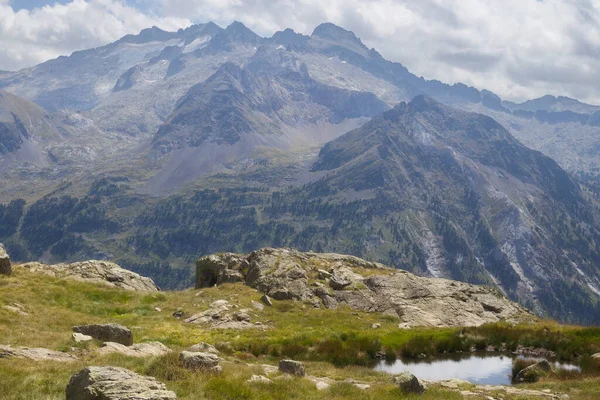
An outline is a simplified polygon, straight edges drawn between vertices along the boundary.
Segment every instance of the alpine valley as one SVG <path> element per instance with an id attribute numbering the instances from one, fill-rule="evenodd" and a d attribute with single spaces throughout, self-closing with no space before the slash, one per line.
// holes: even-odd
<path id="1" fill-rule="evenodd" d="M 151 28 L 102 47 L 78 52 L 18 72 L 0 72 L 0 237 L 14 261 L 70 262 L 105 258 L 154 279 L 161 288 L 181 288 L 193 285 L 192 263 L 199 257 L 218 252 L 249 253 L 263 247 L 289 247 L 305 251 L 349 254 L 421 275 L 494 286 L 536 314 L 570 323 L 600 325 L 600 108 L 565 97 L 548 96 L 518 104 L 506 101 L 489 91 L 417 77 L 400 64 L 386 60 L 374 49 L 369 49 L 351 32 L 329 23 L 319 25 L 309 37 L 287 29 L 264 39 L 237 21 L 224 29 L 210 22 L 174 32 Z"/>

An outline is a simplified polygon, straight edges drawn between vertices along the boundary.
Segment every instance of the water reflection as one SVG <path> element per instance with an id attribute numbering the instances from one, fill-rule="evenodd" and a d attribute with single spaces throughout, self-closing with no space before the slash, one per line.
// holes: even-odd
<path id="1" fill-rule="evenodd" d="M 511 385 L 511 372 L 514 356 L 506 355 L 468 354 L 433 359 L 417 360 L 380 361 L 374 369 L 392 374 L 398 374 L 408 370 L 419 378 L 429 380 L 446 380 L 456 378 L 476 384 L 501 385 Z M 575 370 L 580 370 L 578 366 L 567 364 L 555 363 L 556 368 Z"/>

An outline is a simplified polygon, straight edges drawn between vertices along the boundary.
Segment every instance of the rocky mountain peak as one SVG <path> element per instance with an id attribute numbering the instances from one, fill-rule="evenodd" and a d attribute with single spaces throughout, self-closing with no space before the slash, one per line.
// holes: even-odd
<path id="1" fill-rule="evenodd" d="M 156 26 L 150 28 L 144 29 L 137 35 L 127 35 L 118 41 L 120 42 L 133 43 L 139 44 L 146 43 L 154 41 L 166 41 L 176 37 L 178 33 L 174 32 L 168 32 L 161 29 Z"/>
<path id="2" fill-rule="evenodd" d="M 292 45 L 301 45 L 305 43 L 309 40 L 308 36 L 300 34 L 289 28 L 282 31 L 278 31 L 272 36 L 270 40 L 276 44 L 285 45 L 283 46 Z"/>
<path id="3" fill-rule="evenodd" d="M 363 44 L 360 40 L 354 33 L 332 23 L 322 23 L 315 28 L 311 36 L 336 41 L 349 41 L 358 43 Z"/>

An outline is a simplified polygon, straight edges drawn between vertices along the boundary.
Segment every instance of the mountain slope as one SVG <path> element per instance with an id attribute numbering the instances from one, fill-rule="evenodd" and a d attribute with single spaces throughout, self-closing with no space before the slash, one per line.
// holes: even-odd
<path id="1" fill-rule="evenodd" d="M 0 170 L 10 162 L 27 162 L 39 165 L 46 165 L 48 161 L 46 156 L 40 147 L 38 143 L 59 135 L 58 129 L 47 112 L 37 105 L 0 89 Z"/>
<path id="2" fill-rule="evenodd" d="M 408 104 L 403 103 L 355 131 L 351 132 L 324 146 L 311 171 L 325 173 L 318 184 L 327 187 L 329 192 L 374 190 L 388 202 L 386 209 L 397 211 L 410 222 L 398 224 L 418 233 L 414 239 L 426 252 L 426 266 L 431 274 L 454 277 L 464 280 L 490 280 L 500 285 L 506 292 L 537 310 L 568 318 L 577 314 L 579 296 L 598 308 L 598 272 L 595 262 L 599 255 L 596 249 L 599 237 L 591 209 L 576 183 L 552 160 L 523 146 L 500 125 L 489 117 L 457 111 L 421 95 Z M 588 251 L 583 254 L 570 245 L 585 240 Z M 576 296 L 564 296 L 567 291 L 577 292 Z"/>

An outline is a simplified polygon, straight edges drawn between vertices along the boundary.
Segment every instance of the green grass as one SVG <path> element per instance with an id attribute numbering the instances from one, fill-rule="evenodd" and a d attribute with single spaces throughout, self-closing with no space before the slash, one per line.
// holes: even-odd
<path id="1" fill-rule="evenodd" d="M 397 327 L 398 321 L 388 316 L 365 313 L 342 307 L 336 310 L 318 309 L 302 302 L 282 301 L 261 311 L 253 309 L 251 301 L 258 301 L 261 296 L 259 292 L 239 284 L 206 289 L 175 292 L 146 293 L 130 292 L 71 280 L 67 281 L 30 273 L 16 267 L 13 276 L 0 278 L 0 344 L 45 348 L 74 352 L 82 357 L 81 361 L 71 364 L 40 363 L 11 359 L 0 359 L 0 390 L 3 399 L 56 399 L 64 397 L 64 390 L 70 376 L 89 365 L 116 365 L 156 377 L 184 399 L 397 399 L 403 396 L 393 385 L 389 376 L 366 367 L 373 361 L 377 352 L 382 351 L 391 359 L 399 355 L 415 357 L 422 353 L 428 355 L 457 352 L 504 342 L 527 345 L 540 344 L 564 352 L 566 358 L 581 354 L 591 354 L 600 348 L 600 329 L 563 326 L 549 322 L 533 325 L 511 327 L 506 324 L 492 324 L 477 328 L 423 328 L 404 330 Z M 114 354 L 100 358 L 94 351 L 100 343 L 74 345 L 71 339 L 72 325 L 118 322 L 131 328 L 136 342 L 161 341 L 175 352 L 160 358 L 136 359 Z M 225 299 L 241 308 L 250 308 L 253 321 L 261 321 L 269 329 L 227 330 L 211 330 L 203 326 L 188 324 L 170 315 L 181 308 L 187 316 L 204 310 L 217 299 Z M 329 390 L 317 391 L 314 384 L 306 379 L 283 380 L 275 375 L 271 385 L 245 382 L 254 374 L 264 374 L 259 364 L 275 365 L 282 356 L 304 360 L 310 375 L 332 378 L 336 383 Z M 202 341 L 214 344 L 220 349 L 225 360 L 223 374 L 218 376 L 187 371 L 180 366 L 177 352 Z M 422 399 L 449 399 L 462 398 L 456 392 L 434 387 Z M 588 365 L 589 386 L 599 387 L 600 367 L 589 358 L 583 358 Z M 579 381 L 567 376 L 557 376 L 555 381 L 542 382 L 569 388 L 579 387 Z M 1 307 L 15 302 L 22 304 L 30 316 L 19 316 Z M 373 385 L 368 391 L 362 391 L 342 381 L 348 377 Z M 380 329 L 371 329 L 373 323 L 382 324 Z M 581 393 L 587 394 L 590 389 L 581 387 Z"/>

